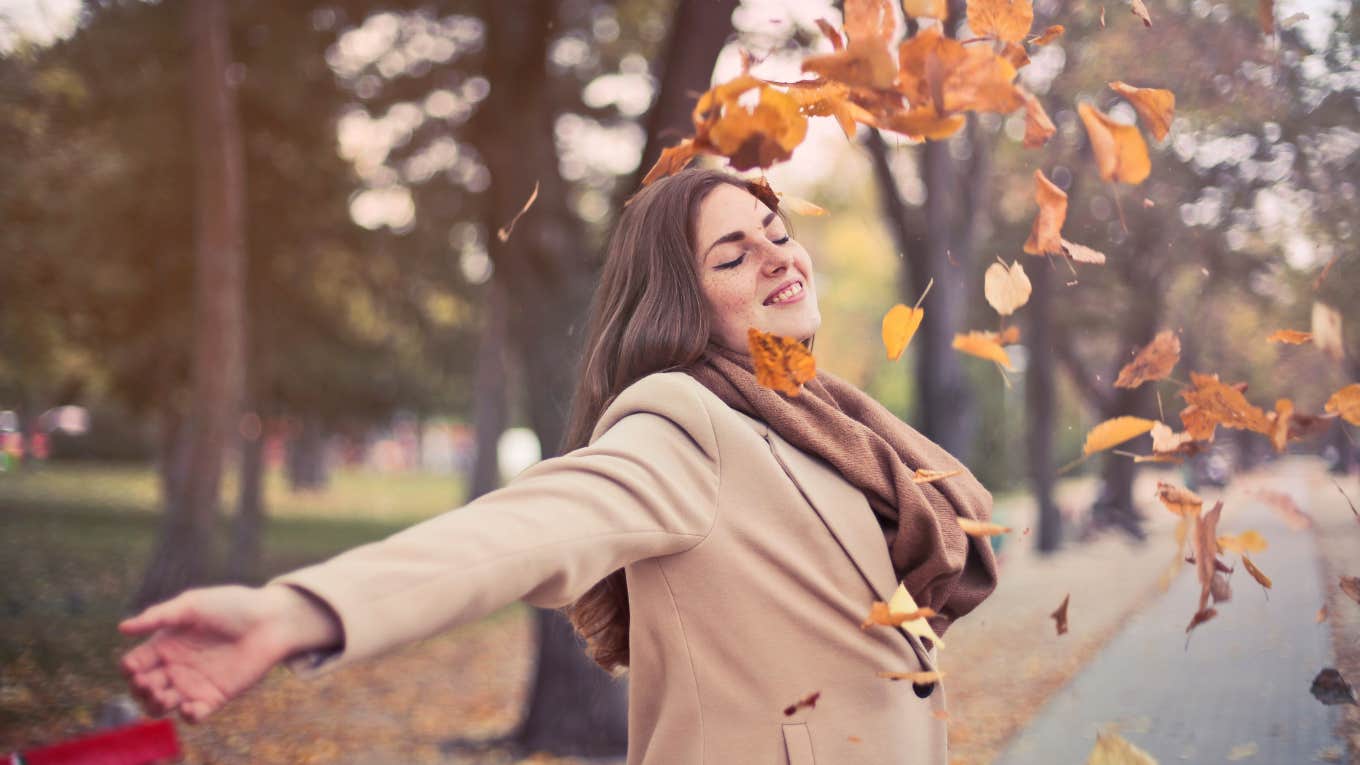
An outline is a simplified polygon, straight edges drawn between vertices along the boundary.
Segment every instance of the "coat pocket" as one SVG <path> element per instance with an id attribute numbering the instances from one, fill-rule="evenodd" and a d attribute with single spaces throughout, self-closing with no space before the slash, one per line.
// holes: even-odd
<path id="1" fill-rule="evenodd" d="M 787 760 L 788 765 L 815 765 L 812 744 L 809 731 L 806 723 L 786 723 L 782 725 L 782 730 Z"/>

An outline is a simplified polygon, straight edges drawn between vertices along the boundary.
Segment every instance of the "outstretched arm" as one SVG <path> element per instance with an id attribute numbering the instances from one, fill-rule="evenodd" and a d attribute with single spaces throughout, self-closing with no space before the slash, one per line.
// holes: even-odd
<path id="1" fill-rule="evenodd" d="M 275 664 L 298 652 L 337 647 L 342 638 L 339 622 L 327 606 L 308 595 L 288 586 L 273 585 L 260 588 L 225 586 L 193 590 L 150 608 L 118 625 L 123 634 L 151 636 L 124 656 L 120 665 L 134 692 L 151 711 L 161 713 L 177 712 L 190 721 L 199 721 L 228 701 L 256 684 Z"/>

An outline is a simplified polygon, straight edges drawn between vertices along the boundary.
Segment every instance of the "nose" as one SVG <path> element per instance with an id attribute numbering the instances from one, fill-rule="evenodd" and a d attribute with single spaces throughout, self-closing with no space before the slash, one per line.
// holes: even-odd
<path id="1" fill-rule="evenodd" d="M 786 249 L 767 242 L 763 248 L 764 252 L 764 268 L 766 273 L 770 275 L 777 275 L 788 269 L 792 262 L 792 253 Z"/>

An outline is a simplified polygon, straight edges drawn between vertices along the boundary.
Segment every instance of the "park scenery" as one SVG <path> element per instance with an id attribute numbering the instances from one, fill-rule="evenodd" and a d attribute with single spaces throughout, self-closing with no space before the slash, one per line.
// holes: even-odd
<path id="1" fill-rule="evenodd" d="M 850 380 L 965 463 L 996 498 L 992 521 L 960 523 L 997 552 L 1001 584 L 983 605 L 939 637 L 904 587 L 890 602 L 866 602 L 854 630 L 907 629 L 939 645 L 938 673 L 880 671 L 882 682 L 939 682 L 946 695 L 950 764 L 1360 763 L 1360 120 L 1360 21 L 1345 0 L 509 0 L 491 2 L 0 0 L 0 759 L 82 741 L 123 763 L 623 763 L 628 675 L 612 679 L 589 660 L 561 614 L 518 604 L 395 653 L 304 680 L 283 669 L 203 723 L 147 722 L 119 672 L 121 618 L 197 584 L 261 582 L 459 506 L 498 487 L 562 444 L 588 307 L 611 224 L 637 190 L 693 165 L 746 177 L 812 256 L 824 322 L 812 346 L 750 330 L 758 383 L 794 398 L 819 369 Z M 815 716 L 819 688 L 778 705 Z M 134 735 L 168 737 L 165 751 L 119 744 Z M 953 474 L 920 464 L 915 481 L 949 481 Z"/>

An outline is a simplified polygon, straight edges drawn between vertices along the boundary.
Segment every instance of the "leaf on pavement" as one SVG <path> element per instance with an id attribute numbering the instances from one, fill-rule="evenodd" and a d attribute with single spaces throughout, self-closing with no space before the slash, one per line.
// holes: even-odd
<path id="1" fill-rule="evenodd" d="M 1118 388 L 1137 388 L 1145 382 L 1163 379 L 1169 375 L 1179 361 L 1181 350 L 1180 340 L 1173 331 L 1165 330 L 1156 335 L 1148 345 L 1138 351 L 1134 359 L 1122 368 L 1114 384 Z"/>
<path id="2" fill-rule="evenodd" d="M 816 366 L 813 356 L 802 343 L 794 339 L 762 332 L 751 327 L 748 331 L 748 346 L 754 364 L 756 378 L 760 385 L 781 392 L 790 397 L 799 395 L 802 384 L 816 376 Z"/>
<path id="3" fill-rule="evenodd" d="M 1083 455 L 1087 455 L 1113 447 L 1148 432 L 1157 423 L 1152 420 L 1129 416 L 1122 416 L 1107 420 L 1097 425 L 1088 432 L 1083 448 Z"/>
<path id="4" fill-rule="evenodd" d="M 1175 97 L 1171 90 L 1152 88 L 1142 88 L 1131 86 L 1121 81 L 1109 82 L 1110 87 L 1126 99 L 1133 107 L 1155 138 L 1161 142 L 1168 135 L 1175 108 Z"/>
<path id="5" fill-rule="evenodd" d="M 1359 705 L 1354 691 L 1338 670 L 1334 668 L 1324 668 L 1314 679 L 1310 690 L 1313 696 L 1326 705 L 1354 704 Z"/>

